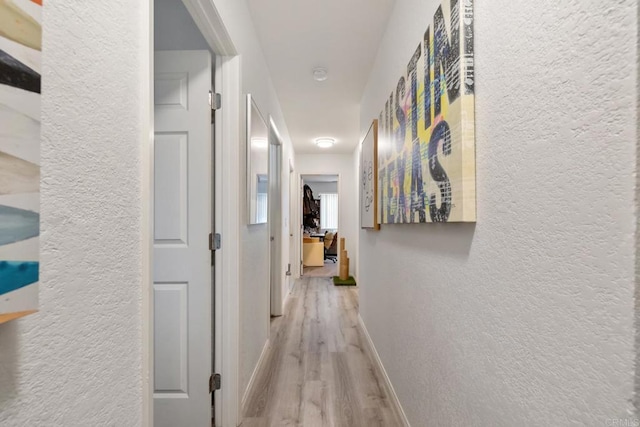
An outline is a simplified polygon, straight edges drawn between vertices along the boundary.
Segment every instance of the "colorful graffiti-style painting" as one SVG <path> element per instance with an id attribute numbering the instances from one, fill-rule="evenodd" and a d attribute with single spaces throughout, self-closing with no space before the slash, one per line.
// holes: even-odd
<path id="1" fill-rule="evenodd" d="M 0 323 L 21 317 L 38 310 L 40 196 L 40 99 L 41 77 L 41 43 L 42 37 L 41 20 L 42 0 L 0 0 Z"/>
<path id="2" fill-rule="evenodd" d="M 401 76 L 379 116 L 379 205 L 382 223 L 476 222 L 475 170 L 474 97 L 474 78 L 473 0 L 444 0 L 437 10 L 407 65 L 405 75 Z"/>

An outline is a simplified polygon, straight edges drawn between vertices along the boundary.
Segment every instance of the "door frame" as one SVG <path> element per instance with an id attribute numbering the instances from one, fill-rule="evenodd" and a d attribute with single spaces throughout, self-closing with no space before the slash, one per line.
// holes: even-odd
<path id="1" fill-rule="evenodd" d="M 240 141 L 240 117 L 241 95 L 240 58 L 218 12 L 210 0 L 182 0 L 197 26 L 215 54 L 215 80 L 216 90 L 224 94 L 221 109 L 216 111 L 214 176 L 215 232 L 222 234 L 222 249 L 215 252 L 215 345 L 216 353 L 214 369 L 223 376 L 222 392 L 214 393 L 216 411 L 215 416 L 217 426 L 229 427 L 237 425 L 240 419 L 238 376 L 239 342 L 239 221 L 237 213 L 241 207 L 238 195 L 240 191 L 238 180 L 233 178 L 236 171 L 233 166 L 239 164 L 240 152 L 239 143 L 223 143 L 223 141 Z M 142 33 L 149 50 L 141 65 L 141 81 L 147 80 L 150 84 L 142 86 L 142 99 L 148 99 L 141 107 L 142 116 L 147 118 L 141 126 L 141 215 L 142 230 L 140 243 L 143 250 L 142 263 L 142 377 L 142 426 L 153 427 L 153 344 L 153 245 L 154 103 L 154 0 L 145 0 L 148 13 L 143 15 Z"/>
<path id="2" fill-rule="evenodd" d="M 304 270 L 303 263 L 303 219 L 304 215 L 303 210 L 304 210 L 303 203 L 303 189 L 304 183 L 302 174 L 298 173 L 296 178 L 297 184 L 296 193 L 297 207 L 296 211 L 297 215 L 296 240 L 295 238 L 297 260 L 296 271 L 298 272 L 297 277 L 302 279 Z"/>
<path id="3" fill-rule="evenodd" d="M 284 277 L 284 271 L 282 263 L 282 251 L 283 245 L 282 232 L 283 228 L 282 224 L 283 218 L 282 208 L 283 192 L 282 181 L 283 157 L 283 143 L 272 116 L 269 116 L 269 170 L 268 174 L 269 178 L 269 214 L 268 218 L 270 239 L 271 239 L 269 247 L 270 253 L 269 262 L 270 266 L 269 270 L 270 286 L 270 316 L 283 316 L 283 299 L 282 292 Z"/>
<path id="4" fill-rule="evenodd" d="M 293 203 L 297 196 L 297 188 L 299 184 L 296 180 L 295 167 L 293 161 L 289 158 L 289 188 L 288 192 L 289 200 L 289 218 L 288 229 L 287 231 L 289 235 L 289 266 L 287 278 L 286 278 L 288 286 L 286 290 L 288 295 L 291 291 L 296 279 L 300 276 L 297 274 L 299 262 L 297 258 L 296 244 L 295 242 L 297 229 L 299 228 L 298 219 L 299 204 Z"/>
<path id="5" fill-rule="evenodd" d="M 342 177 L 340 172 L 328 172 L 320 169 L 318 170 L 306 170 L 302 172 L 298 171 L 296 174 L 297 190 L 297 224 L 294 241 L 296 246 L 295 250 L 297 255 L 298 260 L 297 277 L 300 278 L 304 276 L 303 257 L 303 194 L 304 176 L 311 175 L 324 175 L 337 176 L 338 211 L 338 232 L 340 232 L 340 227 L 344 227 L 341 220 L 341 207 L 342 205 L 341 196 L 343 192 L 342 183 Z M 340 257 L 338 254 L 338 260 L 337 265 L 339 270 L 340 261 Z M 344 237 L 343 233 L 340 237 Z"/>

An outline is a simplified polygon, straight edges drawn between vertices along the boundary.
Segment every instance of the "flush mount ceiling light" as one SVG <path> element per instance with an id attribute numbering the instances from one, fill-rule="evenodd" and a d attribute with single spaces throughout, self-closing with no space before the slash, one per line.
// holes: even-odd
<path id="1" fill-rule="evenodd" d="M 256 148 L 261 149 L 266 149 L 268 145 L 268 142 L 266 138 L 261 138 L 257 137 L 259 138 L 252 138 L 251 141 L 251 145 Z"/>
<path id="2" fill-rule="evenodd" d="M 333 146 L 335 144 L 336 140 L 333 138 L 324 137 L 322 138 L 318 138 L 314 140 L 315 144 L 320 148 L 329 148 Z"/>
<path id="3" fill-rule="evenodd" d="M 319 81 L 319 82 L 327 80 L 328 76 L 328 73 L 326 68 L 321 67 L 317 67 L 312 70 L 314 80 Z"/>

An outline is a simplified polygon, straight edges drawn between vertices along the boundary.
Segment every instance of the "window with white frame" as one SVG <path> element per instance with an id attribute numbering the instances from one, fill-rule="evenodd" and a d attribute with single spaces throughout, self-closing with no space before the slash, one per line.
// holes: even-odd
<path id="1" fill-rule="evenodd" d="M 338 193 L 320 193 L 320 225 L 321 229 L 338 230 Z"/>
<path id="2" fill-rule="evenodd" d="M 266 223 L 268 215 L 268 200 L 267 193 L 257 193 L 256 210 L 256 223 Z"/>

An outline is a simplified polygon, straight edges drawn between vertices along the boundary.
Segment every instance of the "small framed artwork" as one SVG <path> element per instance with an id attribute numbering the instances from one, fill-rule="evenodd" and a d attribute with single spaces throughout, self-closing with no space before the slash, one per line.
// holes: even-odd
<path id="1" fill-rule="evenodd" d="M 361 148 L 360 165 L 360 225 L 362 229 L 367 229 L 380 230 L 377 205 L 378 205 L 378 180 L 377 176 L 378 168 L 378 120 L 373 120 L 372 124 L 363 140 Z"/>

